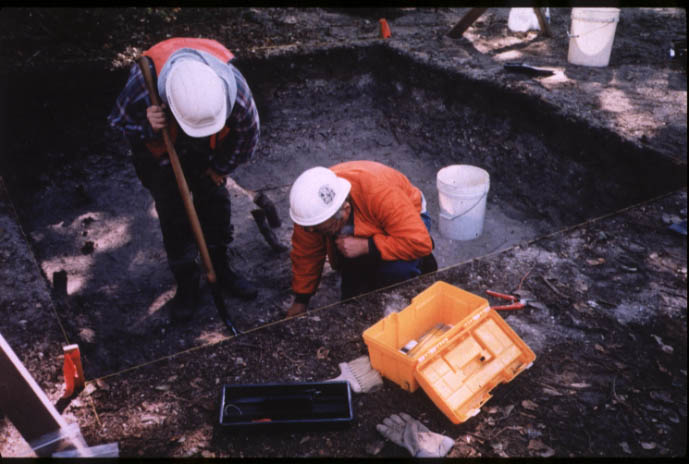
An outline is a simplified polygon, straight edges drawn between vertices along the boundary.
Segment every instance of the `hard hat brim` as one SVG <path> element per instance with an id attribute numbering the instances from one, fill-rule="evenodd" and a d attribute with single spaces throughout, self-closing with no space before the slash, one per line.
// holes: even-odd
<path id="1" fill-rule="evenodd" d="M 225 125 L 227 108 L 224 102 L 225 107 L 222 112 L 222 115 L 217 118 L 210 124 L 194 127 L 189 125 L 184 122 L 183 118 L 173 104 L 169 105 L 177 123 L 184 132 L 191 137 L 200 138 L 209 136 L 219 132 Z"/>

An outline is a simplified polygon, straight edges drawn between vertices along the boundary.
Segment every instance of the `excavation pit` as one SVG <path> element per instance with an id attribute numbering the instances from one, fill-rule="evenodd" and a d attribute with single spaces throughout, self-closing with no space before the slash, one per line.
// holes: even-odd
<path id="1" fill-rule="evenodd" d="M 609 65 L 600 69 L 567 63 L 571 8 L 550 8 L 552 36 L 509 31 L 509 8 L 489 8 L 458 38 L 446 36 L 469 8 L 300 9 L 296 8 L 184 8 L 106 9 L 4 9 L 0 14 L 4 60 L 0 113 L 0 331 L 62 416 L 81 430 L 88 445 L 117 445 L 122 457 L 409 457 L 407 450 L 381 438 L 375 427 L 386 417 L 403 411 L 456 442 L 447 457 L 682 456 L 686 454 L 686 238 L 679 227 L 686 218 L 686 61 L 669 57 L 666 49 L 687 34 L 684 8 L 622 8 Z M 248 305 L 227 297 L 245 333 L 233 339 L 219 321 L 206 287 L 203 308 L 191 324 L 180 328 L 167 323 L 167 301 L 174 291 L 148 194 L 138 183 L 118 135 L 106 131 L 105 119 L 127 76 L 126 59 L 170 34 L 215 38 L 232 49 L 259 102 L 264 132 L 256 161 L 237 170 L 231 184 L 237 236 L 232 251 L 234 265 L 263 281 L 259 300 Z M 287 187 L 300 169 L 351 158 L 362 153 L 388 160 L 419 182 L 434 203 L 435 164 L 467 162 L 486 168 L 492 174 L 485 228 L 479 240 L 447 242 L 438 234 L 437 204 L 432 206 L 434 236 L 444 260 L 437 272 L 351 300 L 338 302 L 337 277 L 330 271 L 305 318 L 281 319 L 290 298 L 287 254 L 273 254 L 250 216 L 249 190 L 261 187 L 280 204 L 283 226 L 275 231 L 287 243 L 291 228 L 286 212 Z M 411 394 L 388 380 L 377 391 L 352 397 L 352 425 L 333 431 L 234 433 L 218 423 L 222 386 L 321 382 L 339 375 L 339 363 L 356 359 L 368 352 L 361 333 L 392 311 L 398 310 L 439 280 L 498 303 L 485 290 L 528 292 L 540 304 L 500 314 L 537 356 L 530 369 L 497 389 L 478 415 L 455 427 L 422 390 Z M 63 345 L 79 343 L 87 369 L 86 389 L 64 400 Z M 31 447 L 0 411 L 1 456 L 31 456 Z M 518 62 L 554 70 L 550 77 L 524 75 L 505 65 Z M 386 17 L 393 36 L 380 39 L 380 17 Z"/>
<path id="2" fill-rule="evenodd" d="M 290 184 L 304 169 L 357 159 L 375 160 L 399 169 L 424 191 L 433 223 L 434 253 L 441 269 L 492 254 L 657 196 L 686 185 L 686 175 L 668 158 L 637 146 L 608 131 L 562 115 L 556 107 L 486 82 L 473 81 L 450 69 L 423 64 L 384 46 L 328 48 L 307 54 L 288 54 L 272 59 L 236 60 L 253 90 L 261 114 L 262 137 L 254 160 L 236 169 L 227 185 L 232 195 L 235 236 L 230 252 L 232 264 L 257 284 L 261 292 L 254 302 L 226 298 L 237 326 L 244 332 L 280 319 L 291 302 L 289 253 L 274 253 L 260 235 L 251 217 L 251 192 L 262 190 L 276 202 L 284 224 L 274 231 L 284 244 L 289 244 L 291 232 L 287 199 Z M 204 290 L 202 308 L 191 323 L 179 327 L 168 322 L 168 305 L 175 288 L 167 263 L 151 198 L 135 176 L 123 139 L 105 128 L 105 118 L 126 77 L 125 73 L 64 75 L 42 90 L 47 98 L 40 127 L 47 127 L 54 141 L 30 145 L 13 145 L 16 174 L 8 179 L 14 201 L 42 270 L 50 285 L 56 272 L 67 271 L 67 302 L 58 306 L 59 317 L 69 339 L 81 344 L 87 378 L 99 377 L 189 349 L 225 339 L 229 334 L 217 317 L 209 291 Z M 490 172 L 491 184 L 482 236 L 472 241 L 452 241 L 438 232 L 437 170 L 452 164 L 471 164 Z M 327 268 L 311 308 L 322 307 L 339 301 L 338 276 Z M 85 111 L 69 110 L 59 122 L 54 119 L 55 111 L 69 99 L 88 99 Z M 95 81 L 110 91 L 91 94 Z M 24 170 L 31 163 L 49 168 Z"/>

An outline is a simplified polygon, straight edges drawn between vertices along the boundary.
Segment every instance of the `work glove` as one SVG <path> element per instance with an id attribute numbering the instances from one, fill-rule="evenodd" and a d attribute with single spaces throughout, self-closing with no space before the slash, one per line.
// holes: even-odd
<path id="1" fill-rule="evenodd" d="M 454 440 L 446 436 L 432 432 L 422 423 L 402 411 L 399 415 L 394 414 L 384 419 L 382 424 L 376 426 L 377 430 L 386 438 L 394 443 L 407 449 L 413 457 L 444 457 L 454 445 Z"/>

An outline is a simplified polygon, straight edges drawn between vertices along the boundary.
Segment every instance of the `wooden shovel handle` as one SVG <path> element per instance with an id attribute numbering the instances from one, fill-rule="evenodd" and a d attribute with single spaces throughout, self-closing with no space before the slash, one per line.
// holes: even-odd
<path id="1" fill-rule="evenodd" d="M 203 265 L 206 272 L 208 281 L 213 285 L 217 279 L 202 230 L 182 168 L 167 127 L 161 129 L 164 141 L 178 186 L 189 221 L 201 255 Z M 147 88 L 153 105 L 160 106 L 160 99 L 151 75 L 148 59 L 143 55 L 138 58 L 138 64 L 142 71 Z"/>

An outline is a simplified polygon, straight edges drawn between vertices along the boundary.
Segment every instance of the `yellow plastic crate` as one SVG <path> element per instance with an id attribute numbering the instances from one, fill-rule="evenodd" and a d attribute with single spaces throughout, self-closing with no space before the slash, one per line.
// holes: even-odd
<path id="1" fill-rule="evenodd" d="M 368 347 L 372 366 L 384 376 L 411 393 L 421 386 L 431 399 L 453 423 L 460 423 L 478 413 L 480 408 L 491 396 L 489 392 L 500 383 L 510 381 L 534 361 L 535 355 L 532 351 L 507 324 L 498 313 L 490 308 L 487 300 L 444 282 L 437 282 L 416 296 L 408 307 L 398 313 L 393 313 L 364 331 L 363 338 Z M 439 324 L 445 324 L 452 327 L 430 344 L 424 344 L 422 349 L 410 356 L 400 351 L 411 340 L 416 340 Z"/>

